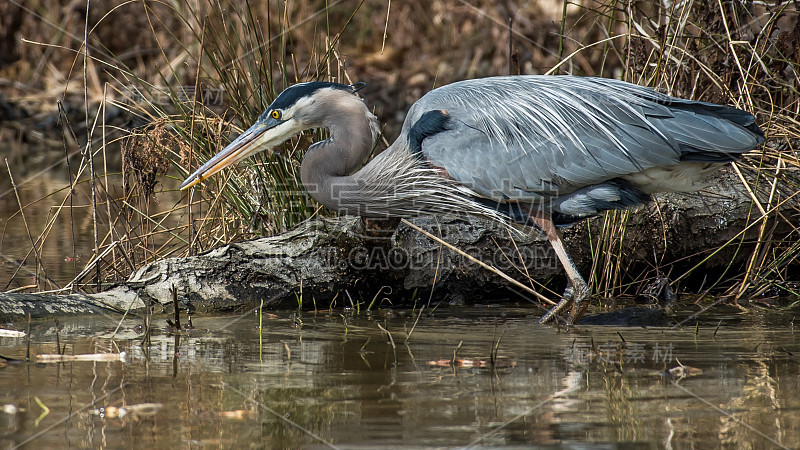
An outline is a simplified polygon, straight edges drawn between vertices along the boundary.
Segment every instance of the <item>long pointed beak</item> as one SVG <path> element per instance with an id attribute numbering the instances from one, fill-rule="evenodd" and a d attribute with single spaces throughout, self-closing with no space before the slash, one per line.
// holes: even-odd
<path id="1" fill-rule="evenodd" d="M 227 146 L 204 164 L 193 173 L 181 184 L 180 189 L 185 190 L 205 180 L 225 168 L 262 150 L 269 149 L 281 143 L 291 136 L 292 132 L 291 119 L 285 123 L 272 120 L 258 121 L 239 136 Z"/>

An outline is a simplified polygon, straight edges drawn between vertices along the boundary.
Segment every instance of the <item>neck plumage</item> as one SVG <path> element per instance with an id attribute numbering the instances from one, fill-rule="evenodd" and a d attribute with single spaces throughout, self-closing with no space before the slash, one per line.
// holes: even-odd
<path id="1" fill-rule="evenodd" d="M 366 108 L 362 101 L 353 96 L 337 104 L 337 113 L 326 116 L 319 127 L 328 129 L 331 138 L 312 145 L 308 150 L 301 164 L 301 180 L 306 189 L 313 198 L 329 209 L 347 214 L 359 215 L 358 211 L 367 198 L 358 203 L 355 192 L 359 183 L 354 172 L 361 167 L 371 152 L 376 138 L 378 129 L 377 120 Z"/>
<path id="2" fill-rule="evenodd" d="M 352 97 L 353 101 L 336 102 L 336 108 L 326 110 L 337 112 L 325 116 L 320 122 L 319 128 L 328 128 L 331 138 L 311 145 L 301 164 L 301 180 L 310 195 L 328 209 L 345 214 L 376 218 L 395 217 L 411 217 L 426 213 L 443 214 L 469 214 L 497 221 L 506 220 L 498 212 L 472 200 L 469 190 L 442 176 L 438 171 L 427 166 L 419 157 L 410 151 L 407 139 L 401 137 L 362 168 L 358 170 L 370 154 L 378 132 L 377 120 L 359 99 Z"/>
<path id="3" fill-rule="evenodd" d="M 420 160 L 409 151 L 407 142 L 401 139 L 361 167 L 371 152 L 378 129 L 377 120 L 365 107 L 359 99 L 358 103 L 363 110 L 332 114 L 325 117 L 320 127 L 329 129 L 330 139 L 312 144 L 301 163 L 301 181 L 310 195 L 328 209 L 344 214 L 366 217 L 412 217 L 430 210 L 423 205 L 424 197 L 434 198 L 437 190 L 436 184 L 444 181 L 432 171 L 421 166 Z M 356 108 L 355 103 L 348 103 L 347 108 Z M 423 201 L 414 201 L 418 197 Z"/>

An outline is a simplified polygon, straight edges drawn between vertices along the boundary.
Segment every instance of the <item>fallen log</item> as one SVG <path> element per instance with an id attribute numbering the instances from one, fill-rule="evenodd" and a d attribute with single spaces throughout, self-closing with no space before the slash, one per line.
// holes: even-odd
<path id="1" fill-rule="evenodd" d="M 167 313 L 171 308 L 174 289 L 182 306 L 201 313 L 242 312 L 262 305 L 268 309 L 305 308 L 327 309 L 331 306 L 409 306 L 417 302 L 475 303 L 520 302 L 541 305 L 530 293 L 404 224 L 388 235 L 376 235 L 359 217 L 342 217 L 309 221 L 288 232 L 279 235 L 223 245 L 195 257 L 169 258 L 139 268 L 127 281 L 101 293 L 68 295 L 0 293 L 0 320 L 15 321 L 29 314 L 35 318 L 61 314 L 121 313 L 128 309 L 139 310 L 148 306 Z M 750 191 L 730 172 L 714 180 L 713 192 L 694 194 L 663 194 L 631 212 L 621 243 L 622 265 L 631 275 L 653 272 L 656 264 L 663 274 L 678 273 L 706 259 L 695 278 L 727 270 L 733 274 L 745 266 L 758 236 L 761 213 L 753 204 Z M 507 273 L 525 285 L 544 284 L 557 293 L 564 289 L 566 278 L 548 242 L 536 231 L 513 232 L 500 226 L 462 217 L 419 217 L 411 222 L 468 254 Z M 596 246 L 603 218 L 599 217 L 564 229 L 566 246 L 583 274 L 588 276 L 592 265 L 592 245 Z M 773 241 L 792 233 L 791 216 L 796 214 L 800 202 L 790 192 L 781 209 L 787 220 L 774 213 L 767 218 Z M 732 240 L 735 244 L 719 248 Z"/>

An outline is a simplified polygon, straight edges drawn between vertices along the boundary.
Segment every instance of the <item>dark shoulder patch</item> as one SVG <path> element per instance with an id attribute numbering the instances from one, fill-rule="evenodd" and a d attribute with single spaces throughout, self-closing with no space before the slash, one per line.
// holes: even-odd
<path id="1" fill-rule="evenodd" d="M 279 94 L 272 103 L 269 108 L 270 110 L 275 109 L 285 109 L 295 103 L 300 99 L 314 94 L 318 90 L 324 88 L 330 88 L 344 90 L 353 92 L 352 86 L 337 83 L 316 81 L 312 82 L 302 83 L 291 86 Z"/>
<path id="2" fill-rule="evenodd" d="M 448 125 L 450 118 L 446 110 L 432 110 L 423 113 L 410 129 L 408 137 L 409 141 L 409 145 L 412 153 L 417 153 L 421 152 L 422 141 L 426 138 L 449 129 Z"/>

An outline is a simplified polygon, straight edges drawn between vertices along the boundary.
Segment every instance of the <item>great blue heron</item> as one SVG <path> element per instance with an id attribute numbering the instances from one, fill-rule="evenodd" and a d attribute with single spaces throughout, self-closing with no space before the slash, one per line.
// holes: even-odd
<path id="1" fill-rule="evenodd" d="M 459 213 L 536 225 L 546 235 L 568 275 L 569 285 L 554 312 L 573 300 L 569 323 L 576 319 L 590 290 L 563 247 L 557 227 L 609 210 L 645 203 L 653 192 L 698 190 L 697 179 L 725 163 L 733 161 L 765 140 L 752 115 L 732 107 L 675 98 L 647 88 L 616 80 L 571 76 L 507 76 L 461 81 L 432 90 L 415 103 L 408 112 L 399 138 L 388 148 L 363 166 L 373 148 L 379 129 L 377 120 L 357 93 L 361 86 L 322 82 L 297 84 L 283 91 L 253 125 L 185 180 L 180 189 L 192 187 L 225 167 L 262 150 L 269 149 L 306 129 L 323 128 L 330 131 L 330 139 L 310 145 L 301 165 L 301 181 L 314 199 L 331 210 L 364 217 L 406 217 L 429 213 Z"/>

